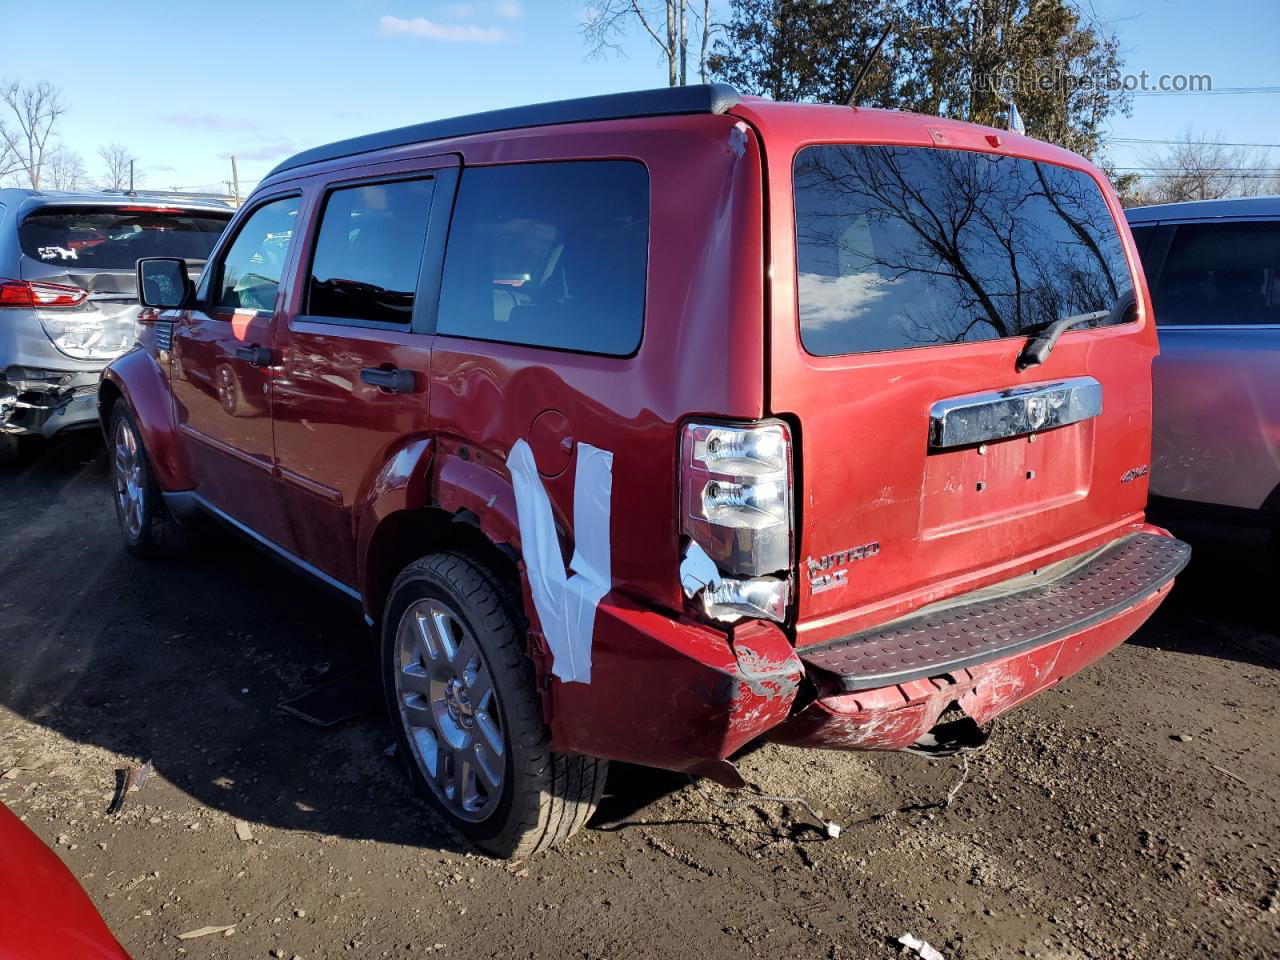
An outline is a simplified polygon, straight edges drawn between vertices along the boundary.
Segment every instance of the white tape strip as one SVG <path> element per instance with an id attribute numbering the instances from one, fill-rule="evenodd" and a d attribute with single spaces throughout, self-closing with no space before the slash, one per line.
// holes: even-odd
<path id="1" fill-rule="evenodd" d="M 575 549 L 570 565 L 571 575 L 566 573 L 550 503 L 529 445 L 522 438 L 513 445 L 507 460 L 514 486 L 524 562 L 527 569 L 534 606 L 553 659 L 552 673 L 565 682 L 590 682 L 592 636 L 598 603 L 611 586 L 610 527 L 613 453 L 582 443 L 578 443 L 574 493 L 574 527 Z"/>

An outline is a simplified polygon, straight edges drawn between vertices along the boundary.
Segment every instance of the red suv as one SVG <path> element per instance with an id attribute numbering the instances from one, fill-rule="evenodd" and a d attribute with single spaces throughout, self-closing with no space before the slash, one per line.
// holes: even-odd
<path id="1" fill-rule="evenodd" d="M 138 347 L 108 368 L 99 393 L 123 535 L 135 553 L 152 553 L 170 523 L 199 510 L 220 518 L 360 605 L 380 646 L 388 705 L 413 782 L 475 842 L 502 855 L 526 855 L 570 836 L 594 810 L 610 758 L 743 783 L 729 757 L 756 737 L 805 746 L 945 752 L 978 743 L 989 720 L 1119 645 L 1154 611 L 1188 557 L 1188 547 L 1144 523 L 1155 337 L 1146 287 L 1120 207 L 1104 176 L 1077 155 L 1003 131 L 881 110 L 766 102 L 713 85 L 581 99 L 428 123 L 319 147 L 280 164 L 236 215 L 195 287 L 180 260 L 142 260 L 138 272 L 148 313 Z"/>

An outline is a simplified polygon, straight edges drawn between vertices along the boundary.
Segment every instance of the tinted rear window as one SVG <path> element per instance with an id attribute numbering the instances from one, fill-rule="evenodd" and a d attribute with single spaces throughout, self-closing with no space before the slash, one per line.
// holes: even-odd
<path id="1" fill-rule="evenodd" d="M 437 327 L 439 333 L 602 354 L 627 355 L 636 350 L 641 338 L 646 284 L 649 219 L 649 185 L 646 167 L 631 161 L 578 161 L 473 168 L 462 173 L 446 254 Z"/>
<path id="2" fill-rule="evenodd" d="M 969 151 L 914 147 L 831 145 L 802 149 L 794 165 L 800 329 L 806 350 L 822 356 L 1022 336 L 1060 317 L 1108 310 L 1131 297 L 1133 287 L 1119 234 L 1096 183 L 1084 173 L 1028 160 Z M 1090 321 L 1091 326 L 1128 319 L 1128 312 L 1120 309 L 1112 318 Z"/>
<path id="3" fill-rule="evenodd" d="M 137 260 L 146 257 L 176 257 L 205 262 L 231 215 L 230 209 L 225 215 L 200 213 L 170 212 L 140 206 L 135 208 L 125 207 L 42 207 L 25 218 L 17 229 L 23 254 L 39 262 L 75 269 L 103 270 L 134 269 Z"/>
<path id="4" fill-rule="evenodd" d="M 1179 223 L 1158 279 L 1152 290 L 1156 322 L 1162 325 L 1280 325 L 1280 222 Z"/>

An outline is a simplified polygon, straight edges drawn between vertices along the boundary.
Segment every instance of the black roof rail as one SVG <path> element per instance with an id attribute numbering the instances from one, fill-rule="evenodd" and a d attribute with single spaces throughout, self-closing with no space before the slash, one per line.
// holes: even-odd
<path id="1" fill-rule="evenodd" d="M 610 94 L 508 108 L 428 122 L 361 136 L 306 150 L 278 164 L 264 180 L 284 171 L 311 164 L 398 146 L 497 131 L 600 120 L 691 114 L 724 114 L 741 100 L 738 92 L 730 85 L 715 83 Z"/>

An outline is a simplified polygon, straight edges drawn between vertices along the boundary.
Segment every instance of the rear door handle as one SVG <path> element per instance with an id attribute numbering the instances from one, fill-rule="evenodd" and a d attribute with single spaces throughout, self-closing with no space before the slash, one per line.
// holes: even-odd
<path id="1" fill-rule="evenodd" d="M 237 357 L 247 361 L 254 367 L 263 367 L 270 366 L 272 361 L 271 349 L 255 345 L 248 347 L 238 347 L 235 352 Z"/>
<path id="2" fill-rule="evenodd" d="M 413 371 L 397 369 L 373 368 L 363 368 L 360 373 L 360 378 L 363 383 L 394 393 L 409 393 L 413 391 L 415 384 L 415 376 Z"/>

